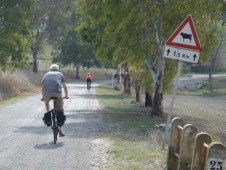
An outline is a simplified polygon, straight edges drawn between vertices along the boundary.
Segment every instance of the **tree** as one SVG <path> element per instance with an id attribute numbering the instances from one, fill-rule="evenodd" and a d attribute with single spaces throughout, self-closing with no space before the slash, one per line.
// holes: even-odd
<path id="1" fill-rule="evenodd" d="M 78 4 L 80 8 L 81 15 L 83 19 L 84 26 L 90 30 L 90 36 L 94 45 L 97 58 L 104 60 L 110 60 L 114 63 L 119 63 L 127 61 L 131 64 L 142 61 L 146 63 L 152 82 L 148 82 L 152 85 L 152 97 L 152 114 L 162 117 L 163 115 L 163 108 L 162 103 L 164 90 L 164 86 L 168 87 L 175 73 L 176 67 L 176 61 L 165 60 L 163 56 L 164 43 L 169 37 L 184 18 L 189 14 L 193 16 L 203 49 L 200 58 L 206 60 L 211 47 L 215 41 L 216 37 L 209 38 L 212 33 L 211 24 L 218 21 L 223 2 L 222 0 L 201 0 L 197 1 L 183 0 L 178 1 L 176 0 L 156 0 L 152 1 L 148 0 L 139 0 L 127 1 L 113 0 L 115 1 L 107 0 L 100 1 L 98 0 L 78 0 Z"/>
<path id="2" fill-rule="evenodd" d="M 60 51 L 59 55 L 55 58 L 55 61 L 62 63 L 64 66 L 73 64 L 76 69 L 76 78 L 78 79 L 80 78 L 79 71 L 80 66 L 87 66 L 89 67 L 94 60 L 95 60 L 92 52 L 92 48 L 91 44 L 86 42 L 82 42 L 82 41 L 78 35 L 75 31 L 70 31 L 64 41 L 62 43 L 60 47 Z"/>
<path id="3" fill-rule="evenodd" d="M 33 10 L 34 0 L 25 0 L 21 1 L 15 0 L 7 1 L 9 0 L 1 0 L 0 3 L 0 44 L 1 48 L 0 49 L 0 66 L 4 70 L 8 68 L 15 68 L 20 67 L 26 64 L 28 51 L 27 53 L 28 48 L 31 38 L 31 32 L 29 28 L 30 21 L 33 14 Z"/>
<path id="4" fill-rule="evenodd" d="M 212 77 L 212 75 L 216 66 L 217 59 L 220 57 L 219 54 L 220 48 L 221 48 L 224 41 L 225 41 L 224 38 L 222 30 L 219 34 L 219 44 L 215 45 L 217 46 L 212 47 L 212 49 L 210 55 L 210 61 L 209 76 L 209 86 L 210 84 L 209 88 L 211 92 L 213 92 Z"/>
<path id="5" fill-rule="evenodd" d="M 35 14 L 32 22 L 31 27 L 33 31 L 33 41 L 30 46 L 31 51 L 32 49 L 33 57 L 33 72 L 38 72 L 38 68 L 37 64 L 38 54 L 45 46 L 47 44 L 49 44 L 53 46 L 56 50 L 61 41 L 67 34 L 71 29 L 73 25 L 71 19 L 77 17 L 74 13 L 74 0 L 53 0 L 55 1 L 49 0 L 40 0 L 36 2 L 35 7 Z"/>

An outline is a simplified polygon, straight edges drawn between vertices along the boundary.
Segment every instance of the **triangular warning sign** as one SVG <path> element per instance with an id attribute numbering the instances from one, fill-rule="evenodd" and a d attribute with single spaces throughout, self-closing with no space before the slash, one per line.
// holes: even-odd
<path id="1" fill-rule="evenodd" d="M 170 37 L 166 42 L 166 46 L 167 45 L 175 47 L 182 48 L 199 51 L 201 50 L 201 46 L 197 35 L 196 31 L 191 15 L 188 15 L 180 25 L 177 29 Z"/>

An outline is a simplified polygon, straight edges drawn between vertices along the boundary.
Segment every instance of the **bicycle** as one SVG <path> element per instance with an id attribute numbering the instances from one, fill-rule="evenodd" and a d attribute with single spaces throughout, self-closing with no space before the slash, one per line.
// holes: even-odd
<path id="1" fill-rule="evenodd" d="M 51 127 L 53 131 L 54 140 L 54 144 L 56 144 L 58 133 L 60 138 L 61 137 L 65 136 L 61 131 L 61 127 L 64 123 L 66 120 L 66 115 L 64 115 L 64 113 L 63 109 L 57 110 L 56 105 L 56 99 L 58 98 L 54 97 L 53 97 L 49 100 L 53 100 L 53 109 L 48 112 L 44 114 L 43 120 L 44 124 L 48 125 L 46 126 L 51 126 Z M 63 99 L 69 99 L 64 97 L 63 97 Z M 41 101 L 44 101 L 44 99 L 41 99 Z"/>

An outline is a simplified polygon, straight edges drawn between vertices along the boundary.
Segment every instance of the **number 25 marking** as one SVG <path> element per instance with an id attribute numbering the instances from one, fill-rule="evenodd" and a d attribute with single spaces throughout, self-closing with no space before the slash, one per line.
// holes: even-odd
<path id="1" fill-rule="evenodd" d="M 223 167 L 224 161 L 222 160 L 213 159 L 209 159 L 209 163 L 210 167 L 209 165 L 207 170 L 224 170 Z"/>

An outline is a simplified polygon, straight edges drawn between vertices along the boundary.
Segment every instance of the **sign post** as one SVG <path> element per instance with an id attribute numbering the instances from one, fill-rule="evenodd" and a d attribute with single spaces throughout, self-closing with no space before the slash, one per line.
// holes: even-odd
<path id="1" fill-rule="evenodd" d="M 172 100 L 170 104 L 166 124 L 165 134 L 163 143 L 162 148 L 164 149 L 166 143 L 166 139 L 167 141 L 169 137 L 169 128 L 172 115 L 174 102 L 177 90 L 177 85 L 179 81 L 182 64 L 182 61 L 187 62 L 194 63 L 198 63 L 200 54 L 201 47 L 196 31 L 191 15 L 188 15 L 166 42 L 165 45 L 164 53 L 164 57 L 172 59 L 177 60 L 179 61 L 176 78 L 176 81 L 174 81 L 173 91 L 172 96 Z"/>
<path id="2" fill-rule="evenodd" d="M 177 90 L 177 86 L 179 81 L 181 69 L 183 64 L 180 60 L 179 62 L 177 72 L 176 78 L 176 82 L 175 80 L 174 83 L 172 97 L 171 104 L 170 102 L 169 109 L 167 119 L 165 133 L 163 147 L 164 149 L 166 141 L 169 137 L 169 127 L 173 111 L 173 107 L 176 94 Z"/>

